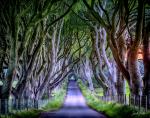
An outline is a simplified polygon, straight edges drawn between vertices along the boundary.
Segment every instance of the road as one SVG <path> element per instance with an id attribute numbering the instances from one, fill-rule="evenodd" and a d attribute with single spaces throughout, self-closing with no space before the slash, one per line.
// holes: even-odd
<path id="1" fill-rule="evenodd" d="M 67 93 L 66 99 L 65 99 L 63 107 L 59 110 L 58 111 L 50 112 L 46 112 L 41 114 L 40 118 L 105 118 L 107 117 L 100 113 L 99 113 L 92 109 L 88 107 L 84 98 L 80 90 L 75 81 L 71 80 L 72 81 L 69 81 Z"/>

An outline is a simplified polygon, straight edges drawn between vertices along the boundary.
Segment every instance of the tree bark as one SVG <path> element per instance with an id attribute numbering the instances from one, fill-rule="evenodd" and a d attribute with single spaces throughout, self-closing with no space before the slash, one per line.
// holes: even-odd
<path id="1" fill-rule="evenodd" d="M 130 50 L 129 48 L 128 59 L 128 64 L 129 72 L 131 77 L 132 85 L 131 84 L 132 88 L 132 91 L 131 91 L 133 95 L 142 95 L 143 89 L 143 81 L 140 74 L 138 63 L 137 53 L 141 43 L 142 37 L 143 24 L 144 14 L 144 4 L 145 4 L 143 0 L 138 0 L 138 14 L 137 19 L 136 30 L 136 34 L 134 42 L 133 40 L 133 45 L 132 43 Z"/>
<path id="2" fill-rule="evenodd" d="M 91 91 L 95 91 L 94 90 L 92 79 L 92 75 L 90 66 L 90 62 L 88 58 L 86 58 L 85 63 L 83 67 L 84 69 L 84 73 L 86 74 L 84 74 L 89 84 L 89 88 Z"/>
<path id="3" fill-rule="evenodd" d="M 143 82 L 144 80 L 144 89 L 143 94 L 147 96 L 147 101 L 148 99 L 147 103 L 148 102 L 147 104 L 150 109 L 150 22 L 147 26 L 146 30 L 144 34 L 143 45 L 144 60 L 144 77 Z"/>

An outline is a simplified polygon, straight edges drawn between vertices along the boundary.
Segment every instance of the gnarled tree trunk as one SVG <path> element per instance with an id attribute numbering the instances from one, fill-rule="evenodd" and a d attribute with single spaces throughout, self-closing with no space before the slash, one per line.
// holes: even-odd
<path id="1" fill-rule="evenodd" d="M 144 56 L 144 80 L 143 78 L 144 84 L 144 89 L 143 94 L 147 96 L 147 101 L 148 103 L 147 104 L 150 109 L 150 22 L 147 26 L 144 36 L 143 43 L 143 48 L 144 52 L 143 50 Z"/>

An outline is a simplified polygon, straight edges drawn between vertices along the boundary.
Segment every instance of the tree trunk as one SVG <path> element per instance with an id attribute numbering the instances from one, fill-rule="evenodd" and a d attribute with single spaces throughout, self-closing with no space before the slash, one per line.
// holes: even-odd
<path id="1" fill-rule="evenodd" d="M 127 57 L 126 56 L 127 48 L 125 44 L 125 42 L 123 36 L 121 36 L 118 40 L 119 54 L 121 58 L 122 62 L 122 63 L 126 68 L 126 59 Z M 118 74 L 117 83 L 117 87 L 118 95 L 124 95 L 125 93 L 125 80 L 123 75 L 120 71 L 118 67 Z"/>
<path id="2" fill-rule="evenodd" d="M 143 84 L 140 73 L 138 65 L 137 54 L 138 46 L 137 49 L 135 49 L 131 47 L 131 48 L 128 55 L 128 65 L 129 71 L 131 78 L 131 83 L 132 81 L 131 86 L 131 91 L 133 95 L 142 95 Z"/>
<path id="3" fill-rule="evenodd" d="M 99 38 L 99 32 L 97 28 L 97 25 L 95 28 L 95 40 L 93 36 L 92 35 L 93 42 L 92 40 L 94 51 L 95 49 L 95 53 L 98 61 L 98 65 L 99 69 L 98 76 L 100 76 L 100 77 L 104 82 L 105 84 L 106 82 L 107 88 L 103 90 L 105 91 L 104 94 L 105 95 L 111 95 L 112 93 L 111 88 L 110 90 L 111 84 L 111 83 L 108 78 L 105 74 L 102 69 L 102 58 L 100 53 L 99 44 L 99 40 L 100 36 Z"/>
<path id="4" fill-rule="evenodd" d="M 119 23 L 119 27 L 118 27 L 119 29 L 117 33 L 119 35 L 116 37 L 119 37 L 117 40 L 118 47 L 119 53 L 120 58 L 122 63 L 124 66 L 125 68 L 126 66 L 126 56 L 127 48 L 125 39 L 126 37 L 125 38 L 125 34 L 124 32 L 126 31 L 122 32 L 122 31 L 126 29 L 123 28 L 126 28 L 126 21 L 125 21 L 127 13 L 128 12 L 125 5 L 126 5 L 126 0 L 122 0 L 124 1 L 119 1 L 120 3 L 119 17 L 120 19 Z M 125 79 L 123 75 L 124 74 L 120 72 L 119 67 L 118 69 L 118 74 L 117 83 L 117 87 L 118 95 L 124 95 L 125 93 Z"/>
<path id="5" fill-rule="evenodd" d="M 106 42 L 106 32 L 103 27 L 99 32 L 100 32 L 100 43 L 101 51 L 101 55 L 103 58 L 104 62 L 107 67 L 108 73 L 109 73 L 109 77 L 108 77 L 110 82 L 111 94 L 112 96 L 113 94 L 113 96 L 117 94 L 116 88 L 115 83 L 116 85 L 116 69 L 115 62 L 111 61 L 113 62 L 109 61 L 112 59 L 109 60 L 106 53 L 106 46 L 105 48 Z"/>
<path id="6" fill-rule="evenodd" d="M 118 95 L 124 95 L 125 93 L 125 80 L 122 74 L 118 68 L 118 72 L 116 73 L 118 73 L 117 84 L 117 91 Z"/>
<path id="7" fill-rule="evenodd" d="M 94 91 L 94 89 L 92 79 L 92 75 L 90 66 L 90 62 L 88 58 L 87 57 L 85 62 L 84 69 L 84 73 L 86 74 L 84 74 L 87 80 L 89 85 L 89 89 L 92 91 Z"/>
<path id="8" fill-rule="evenodd" d="M 145 93 L 143 94 L 147 96 L 147 100 L 148 104 L 147 102 L 149 109 L 150 107 L 150 23 L 149 23 L 146 29 L 146 31 L 144 35 L 143 43 L 143 47 L 144 59 L 144 80 L 143 78 L 144 82 L 144 91 L 143 92 Z"/>
<path id="9" fill-rule="evenodd" d="M 5 81 L 3 81 L 3 86 L 2 86 L 0 99 L 4 100 L 3 101 L 1 105 L 2 113 L 3 114 L 7 114 L 9 112 L 8 109 L 9 105 L 8 107 L 8 102 L 10 94 L 12 87 L 12 83 L 13 71 L 14 69 L 9 72 L 11 73 L 7 73 L 7 77 Z"/>
<path id="10" fill-rule="evenodd" d="M 0 79 L 4 79 L 3 70 L 3 63 L 5 59 L 7 46 L 5 38 L 0 38 L 0 47 L 1 45 L 0 50 Z"/>
<path id="11" fill-rule="evenodd" d="M 137 56 L 137 52 L 140 46 L 142 38 L 143 23 L 144 15 L 144 4 L 145 4 L 143 0 L 138 0 L 138 13 L 137 17 L 136 30 L 136 34 L 134 42 L 133 40 L 133 45 L 132 43 L 130 50 L 129 48 L 128 59 L 128 64 L 129 72 L 131 77 L 132 85 L 131 84 L 132 88 L 132 91 L 131 91 L 133 95 L 142 95 L 143 89 L 143 81 L 141 77 L 139 69 Z"/>

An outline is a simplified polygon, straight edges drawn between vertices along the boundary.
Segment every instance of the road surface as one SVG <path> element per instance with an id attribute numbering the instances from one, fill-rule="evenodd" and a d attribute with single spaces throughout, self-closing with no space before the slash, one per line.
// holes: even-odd
<path id="1" fill-rule="evenodd" d="M 67 95 L 65 100 L 64 103 L 63 107 L 59 110 L 54 112 L 46 112 L 41 114 L 40 118 L 106 118 L 106 116 L 103 116 L 105 115 L 99 113 L 88 107 L 82 94 L 78 86 L 77 85 L 76 81 L 72 80 L 70 80 L 68 86 Z"/>

